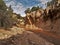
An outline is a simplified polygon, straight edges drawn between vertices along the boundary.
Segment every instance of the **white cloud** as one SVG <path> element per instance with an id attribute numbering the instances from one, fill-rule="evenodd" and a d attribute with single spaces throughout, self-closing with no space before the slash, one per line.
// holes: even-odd
<path id="1" fill-rule="evenodd" d="M 13 13 L 21 14 L 21 15 L 25 16 L 24 11 L 26 8 L 22 5 L 23 4 L 18 2 L 17 4 L 16 0 L 9 0 L 11 1 L 7 0 L 4 0 L 7 6 L 8 6 L 9 8 L 10 4 L 13 10 Z"/>
<path id="2" fill-rule="evenodd" d="M 50 0 L 37 0 L 39 1 L 43 4 L 47 3 L 48 1 L 52 1 Z"/>
<path id="3" fill-rule="evenodd" d="M 50 0 L 37 0 L 41 2 L 41 4 L 37 4 L 43 7 L 41 8 L 45 9 L 47 5 L 46 6 L 47 2 L 52 1 Z"/>
<path id="4" fill-rule="evenodd" d="M 25 16 L 24 11 L 26 8 L 28 8 L 28 7 L 24 7 L 24 5 L 23 4 L 18 2 L 17 4 L 16 0 L 4 0 L 7 6 L 9 7 L 11 5 L 14 13 L 21 14 L 23 16 Z M 41 2 L 40 4 L 36 4 L 43 7 L 44 8 L 46 8 L 45 2 L 46 4 L 48 1 L 52 1 L 50 0 L 35 0 Z M 26 0 L 26 1 L 27 1 L 28 0 Z M 31 7 L 32 7 L 32 6 L 31 5 Z"/>
<path id="5" fill-rule="evenodd" d="M 25 8 L 24 7 L 21 3 L 17 3 L 16 5 L 12 5 L 12 7 L 14 11 L 12 11 L 18 14 L 21 14 L 21 16 L 23 12 L 24 13 Z M 24 16 L 25 15 L 23 15 L 23 16 Z"/>

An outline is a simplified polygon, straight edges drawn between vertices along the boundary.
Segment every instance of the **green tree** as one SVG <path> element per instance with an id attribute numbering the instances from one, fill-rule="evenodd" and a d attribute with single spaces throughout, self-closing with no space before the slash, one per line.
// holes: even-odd
<path id="1" fill-rule="evenodd" d="M 12 15 L 13 11 L 11 7 L 12 6 L 8 7 L 6 6 L 3 0 L 0 0 L 0 27 L 4 27 L 6 29 L 12 27 L 15 20 L 12 18 L 13 13 Z"/>
<path id="2" fill-rule="evenodd" d="M 3 0 L 0 0 L 0 10 L 6 10 L 7 7 L 6 6 Z"/>
<path id="3" fill-rule="evenodd" d="M 36 11 L 40 9 L 40 7 L 39 6 L 35 7 L 35 6 L 31 8 L 32 13 L 34 11 Z"/>
<path id="4" fill-rule="evenodd" d="M 32 7 L 31 10 L 32 11 L 36 11 L 38 9 L 36 7 Z"/>
<path id="5" fill-rule="evenodd" d="M 25 13 L 30 13 L 31 12 L 30 8 L 29 8 L 25 10 Z"/>
<path id="6" fill-rule="evenodd" d="M 19 14 L 17 14 L 17 18 L 20 19 L 22 19 L 22 16 Z"/>

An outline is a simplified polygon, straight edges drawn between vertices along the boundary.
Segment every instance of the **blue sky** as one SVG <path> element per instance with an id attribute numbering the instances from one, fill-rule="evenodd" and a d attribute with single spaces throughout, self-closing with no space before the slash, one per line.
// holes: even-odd
<path id="1" fill-rule="evenodd" d="M 11 5 L 14 13 L 21 14 L 21 16 L 25 16 L 25 15 L 24 11 L 28 8 L 30 8 L 34 6 L 38 6 L 39 5 L 41 7 L 46 8 L 45 2 L 46 4 L 48 1 L 52 1 L 50 0 L 4 0 L 4 1 L 8 7 Z"/>

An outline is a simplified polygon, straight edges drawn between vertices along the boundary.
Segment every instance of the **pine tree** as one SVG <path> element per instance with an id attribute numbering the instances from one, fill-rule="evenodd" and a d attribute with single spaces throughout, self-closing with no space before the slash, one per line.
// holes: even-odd
<path id="1" fill-rule="evenodd" d="M 2 27 L 6 29 L 12 27 L 15 20 L 15 19 L 12 18 L 13 14 L 13 11 L 11 7 L 12 6 L 8 7 L 6 6 L 3 0 L 0 0 L 0 27 Z"/>

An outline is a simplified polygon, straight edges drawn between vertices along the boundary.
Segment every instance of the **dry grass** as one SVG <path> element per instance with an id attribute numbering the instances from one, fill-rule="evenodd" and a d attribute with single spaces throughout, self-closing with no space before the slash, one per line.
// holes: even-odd
<path id="1" fill-rule="evenodd" d="M 11 37 L 13 35 L 21 34 L 25 31 L 24 30 L 23 28 L 14 27 L 9 30 L 0 29 L 0 39 L 3 39 Z"/>

